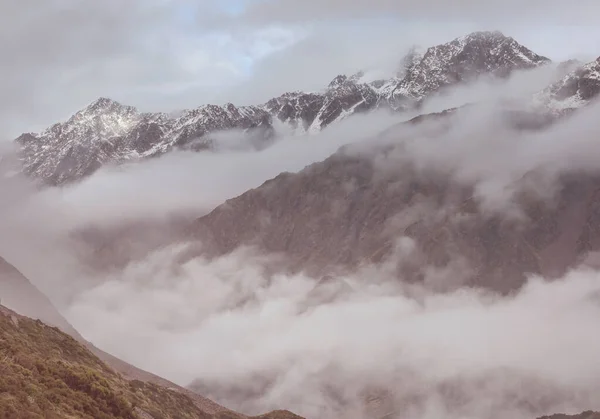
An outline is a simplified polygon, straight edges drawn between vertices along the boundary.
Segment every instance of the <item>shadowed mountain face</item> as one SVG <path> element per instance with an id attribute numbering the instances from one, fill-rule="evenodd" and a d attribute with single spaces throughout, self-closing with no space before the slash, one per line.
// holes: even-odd
<path id="1" fill-rule="evenodd" d="M 600 250 L 600 177 L 584 175 L 563 176 L 556 185 L 556 196 L 548 200 L 530 191 L 521 193 L 515 198 L 522 213 L 519 218 L 485 212 L 473 197 L 474 188 L 458 184 L 442 174 L 425 173 L 400 160 L 393 160 L 394 149 L 388 149 L 368 158 L 341 152 L 296 174 L 282 174 L 259 187 L 229 201 L 195 222 L 190 236 L 202 243 L 206 252 L 213 255 L 227 254 L 242 244 L 253 245 L 267 252 L 284 254 L 283 268 L 295 271 L 304 270 L 316 276 L 353 270 L 365 263 L 383 261 L 390 257 L 394 261 L 398 278 L 425 283 L 444 289 L 466 284 L 486 287 L 505 292 L 519 288 L 528 272 L 552 276 L 560 275 L 591 252 Z M 459 284 L 437 283 L 435 272 L 454 272 L 462 278 Z M 398 239 L 408 244 L 400 252 Z"/>
<path id="2" fill-rule="evenodd" d="M 579 67 L 565 75 L 562 79 L 553 84 L 538 94 L 535 99 L 554 111 L 559 111 L 567 109 L 576 109 L 585 106 L 595 99 L 600 93 L 600 56 L 596 60 Z"/>

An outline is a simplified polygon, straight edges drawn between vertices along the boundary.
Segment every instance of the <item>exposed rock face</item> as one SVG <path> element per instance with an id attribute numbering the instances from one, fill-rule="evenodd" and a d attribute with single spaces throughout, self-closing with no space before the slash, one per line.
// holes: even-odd
<path id="1" fill-rule="evenodd" d="M 548 58 L 538 55 L 521 45 L 517 41 L 498 32 L 476 32 L 456 39 L 448 43 L 429 48 L 420 58 L 414 52 L 406 67 L 404 78 L 398 79 L 392 79 L 380 89 L 380 92 L 393 109 L 402 109 L 418 105 L 429 95 L 459 83 L 471 81 L 483 75 L 505 77 L 515 70 L 531 69 L 550 62 Z"/>
<path id="2" fill-rule="evenodd" d="M 236 129 L 244 130 L 254 142 L 269 141 L 272 137 L 271 116 L 259 107 L 236 107 L 230 103 L 224 106 L 207 105 L 191 110 L 184 111 L 180 116 L 173 118 L 161 113 L 140 113 L 133 107 L 125 106 L 106 98 L 100 98 L 65 122 L 56 124 L 39 134 L 23 134 L 16 140 L 20 146 L 25 172 L 50 184 L 57 185 L 78 180 L 93 173 L 105 164 L 117 164 L 142 158 L 158 156 L 176 148 L 203 150 L 211 147 L 210 134 L 217 131 Z"/>
<path id="3" fill-rule="evenodd" d="M 588 411 L 577 414 L 572 415 L 564 414 L 556 414 L 539 418 L 537 419 L 600 419 L 600 412 Z"/>
<path id="4" fill-rule="evenodd" d="M 586 64 L 569 73 L 563 78 L 542 91 L 535 96 L 536 103 L 546 107 L 555 112 L 561 112 L 581 108 L 586 106 L 596 98 L 600 92 L 600 57 L 594 61 Z"/>

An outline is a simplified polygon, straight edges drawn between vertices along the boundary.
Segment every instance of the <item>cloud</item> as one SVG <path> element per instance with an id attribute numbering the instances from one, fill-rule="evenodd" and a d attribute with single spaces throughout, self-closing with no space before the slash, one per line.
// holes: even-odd
<path id="1" fill-rule="evenodd" d="M 600 387 L 600 371 L 596 361 L 600 341 L 595 330 L 600 308 L 600 273 L 587 269 L 575 270 L 559 281 L 549 283 L 535 277 L 517 296 L 502 298 L 463 289 L 449 294 L 410 297 L 383 275 L 377 283 L 359 273 L 344 279 L 353 289 L 331 302 L 302 309 L 316 281 L 303 276 L 266 276 L 261 258 L 244 249 L 210 262 L 198 258 L 179 267 L 169 263 L 177 249 L 167 249 L 132 265 L 119 275 L 80 295 L 72 304 L 67 314 L 89 339 L 118 356 L 184 385 L 194 380 L 200 392 L 232 407 L 251 414 L 282 407 L 308 417 L 373 417 L 361 411 L 361 404 L 369 393 L 383 398 L 389 409 L 420 419 L 433 416 L 498 418 L 508 416 L 522 418 L 558 411 L 574 411 L 600 407 L 595 397 Z"/>
<path id="2" fill-rule="evenodd" d="M 439 131 L 438 122 L 409 130 L 402 135 L 407 139 L 401 142 L 397 150 L 389 155 L 392 165 L 410 161 L 423 171 L 434 171 L 465 185 L 474 185 L 475 195 L 487 209 L 504 211 L 514 203 L 515 195 L 525 189 L 541 198 L 552 196 L 559 186 L 558 177 L 566 173 L 594 175 L 598 173 L 599 152 L 596 146 L 597 119 L 598 103 L 580 111 L 564 121 L 545 130 L 521 131 L 507 128 L 507 119 L 502 108 L 492 102 L 469 108 L 457 113 L 452 123 Z M 392 130 L 390 136 L 392 142 L 395 135 Z"/>
<path id="3" fill-rule="evenodd" d="M 480 19 L 492 22 L 507 20 L 534 23 L 541 22 L 553 24 L 561 23 L 580 24 L 594 24 L 589 12 L 598 10 L 598 4 L 592 0 L 583 0 L 575 7 L 561 0 L 530 0 L 524 1 L 510 0 L 502 2 L 490 0 L 462 0 L 453 3 L 441 2 L 434 0 L 368 0 L 362 0 L 350 2 L 343 0 L 308 1 L 296 0 L 267 0 L 249 3 L 241 17 L 249 21 L 264 23 L 273 22 L 295 22 L 303 20 L 352 18 L 394 16 L 408 20 L 419 19 L 430 20 L 439 19 L 443 20 L 476 21 Z"/>

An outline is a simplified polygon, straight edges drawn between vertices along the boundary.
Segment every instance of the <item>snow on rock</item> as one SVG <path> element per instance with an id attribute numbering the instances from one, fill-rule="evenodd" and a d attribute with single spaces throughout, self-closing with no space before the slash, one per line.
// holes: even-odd
<path id="1" fill-rule="evenodd" d="M 583 107 L 592 102 L 600 93 L 600 56 L 596 60 L 579 67 L 569 73 L 560 80 L 538 93 L 534 97 L 534 103 L 538 106 L 549 108 L 552 112 L 562 112 Z"/>
<path id="2" fill-rule="evenodd" d="M 161 113 L 141 113 L 134 107 L 122 105 L 110 99 L 100 98 L 65 122 L 55 124 L 39 134 L 30 133 L 21 135 L 16 141 L 20 146 L 20 153 L 25 172 L 50 184 L 57 185 L 75 181 L 89 175 L 106 164 L 116 164 L 147 157 L 157 156 L 176 148 L 199 150 L 210 148 L 211 144 L 209 133 L 236 128 L 241 129 L 252 135 L 256 129 L 264 135 L 266 141 L 271 134 L 271 116 L 259 107 L 236 107 L 230 103 L 224 106 L 205 105 L 195 109 L 183 111 L 174 117 Z"/>
<path id="3" fill-rule="evenodd" d="M 508 75 L 514 70 L 531 69 L 551 62 L 547 58 L 536 54 L 513 39 L 498 32 L 475 32 L 444 44 L 432 47 L 426 50 L 416 46 L 410 49 L 402 60 L 395 76 L 386 80 L 368 80 L 364 72 L 359 72 L 351 76 L 337 75 L 323 92 L 309 94 L 301 92 L 287 93 L 268 102 L 264 107 L 275 117 L 298 128 L 303 132 L 317 132 L 328 125 L 356 113 L 379 108 L 388 108 L 401 111 L 417 107 L 432 94 L 445 88 L 472 81 L 482 75 L 499 76 L 503 77 Z"/>

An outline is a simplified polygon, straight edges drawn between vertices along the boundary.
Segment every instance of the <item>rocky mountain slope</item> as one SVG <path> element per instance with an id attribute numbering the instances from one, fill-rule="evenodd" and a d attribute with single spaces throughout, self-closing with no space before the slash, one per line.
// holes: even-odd
<path id="1" fill-rule="evenodd" d="M 388 228 L 385 224 L 404 208 L 402 193 L 415 194 L 420 201 L 423 193 L 417 189 L 385 191 L 386 182 L 398 188 L 396 180 L 400 176 L 414 177 L 414 173 L 403 174 L 399 173 L 379 185 L 372 185 L 371 178 L 377 178 L 373 164 L 369 159 L 348 158 L 342 151 L 324 162 L 315 164 L 298 174 L 284 173 L 261 186 L 225 203 L 191 228 L 189 218 L 177 220 L 163 226 L 152 223 L 120 225 L 112 230 L 80 232 L 75 238 L 81 243 L 80 249 L 86 256 L 87 264 L 103 271 L 111 267 L 119 268 L 168 242 L 178 241 L 190 231 L 193 239 L 202 241 L 207 252 L 214 255 L 226 253 L 243 244 L 253 243 L 266 250 L 288 254 L 295 261 L 286 268 L 313 267 L 315 274 L 326 274 L 328 270 L 339 266 L 350 268 L 374 254 L 379 255 L 373 260 L 378 260 L 383 256 L 376 251 L 382 247 L 389 254 L 393 239 L 377 236 Z M 537 107 L 529 108 L 497 107 L 495 111 L 499 119 L 516 132 L 541 130 L 569 115 L 548 107 L 548 102 L 539 101 Z M 393 137 L 398 130 L 435 121 L 439 124 L 435 129 L 442 133 L 450 128 L 457 113 L 476 109 L 475 104 L 431 114 L 423 114 L 395 126 L 381 133 L 382 137 Z M 595 73 L 576 69 L 564 77 L 583 86 L 593 85 Z M 428 200 L 442 199 L 448 188 L 456 188 L 443 182 L 436 186 L 437 179 L 428 179 Z M 425 187 L 417 181 L 401 188 Z M 551 89 L 546 89 L 535 98 L 547 97 Z M 461 190 L 460 196 L 470 197 L 470 190 Z M 591 104 L 596 96 L 588 95 L 585 104 Z M 360 220 L 377 217 L 364 226 Z M 362 236 L 370 236 L 372 241 L 365 240 Z M 385 157 L 386 152 L 381 149 L 380 154 Z M 136 244 L 128 247 L 127 243 Z"/>
<path id="2" fill-rule="evenodd" d="M 588 105 L 592 101 L 600 94 L 600 56 L 597 59 L 580 67 L 569 73 L 563 78 L 537 94 L 534 99 L 535 103 L 550 109 L 555 112 L 562 112 L 581 108 Z"/>
<path id="3" fill-rule="evenodd" d="M 135 419 L 200 418 L 245 419 L 245 416 L 228 411 L 212 412 L 204 410 L 188 396 L 178 391 L 147 382 L 126 379 L 109 367 L 76 340 L 57 329 L 20 315 L 0 305 L 0 418 L 12 419 L 41 417 L 48 418 L 80 418 L 99 419 L 120 418 Z M 277 411 L 259 417 L 266 419 L 294 419 L 299 417 L 287 411 Z"/>
<path id="4" fill-rule="evenodd" d="M 412 63 L 407 66 L 405 74 L 403 78 L 390 81 L 380 88 L 381 93 L 394 109 L 404 108 L 419 104 L 430 94 L 460 83 L 471 81 L 482 75 L 505 77 L 515 70 L 531 69 L 551 62 L 548 58 L 536 54 L 522 45 L 512 38 L 496 32 L 477 32 L 456 39 L 448 43 L 429 48 L 420 59 L 412 58 Z"/>
<path id="5" fill-rule="evenodd" d="M 361 72 L 350 77 L 338 75 L 323 92 L 288 92 L 259 106 L 205 105 L 185 112 L 175 117 L 160 113 L 140 113 L 133 107 L 125 106 L 106 98 L 99 99 L 64 122 L 55 124 L 39 134 L 29 133 L 21 135 L 17 140 L 25 172 L 51 185 L 58 185 L 78 180 L 89 175 L 105 164 L 114 164 L 157 156 L 176 148 L 199 150 L 209 149 L 213 144 L 211 133 L 224 130 L 237 129 L 244 130 L 251 145 L 261 148 L 272 140 L 274 133 L 272 122 L 273 117 L 291 126 L 298 132 L 316 132 L 355 113 L 381 108 L 396 110 L 405 110 L 420 106 L 429 96 L 452 86 L 474 80 L 482 75 L 503 77 L 515 70 L 531 69 L 550 62 L 547 58 L 537 55 L 513 39 L 498 32 L 476 32 L 444 44 L 429 48 L 423 54 L 413 51 L 403 60 L 404 64 L 401 74 L 386 80 L 365 83 Z"/>

